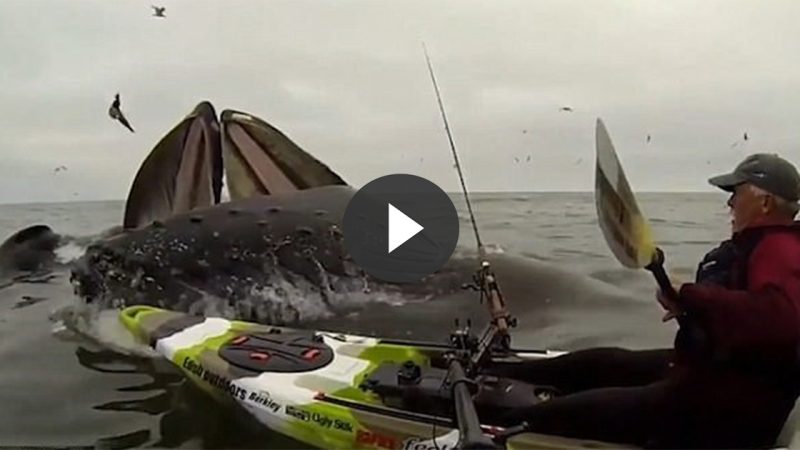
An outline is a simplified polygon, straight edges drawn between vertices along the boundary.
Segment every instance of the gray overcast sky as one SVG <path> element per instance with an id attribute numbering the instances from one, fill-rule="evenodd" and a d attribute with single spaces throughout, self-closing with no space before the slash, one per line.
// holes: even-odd
<path id="1" fill-rule="evenodd" d="M 218 110 L 234 108 L 262 117 L 357 186 L 388 173 L 406 172 L 425 176 L 448 190 L 457 190 L 457 179 L 421 47 L 424 39 L 431 55 L 457 146 L 471 190 L 591 190 L 593 186 L 594 122 L 597 115 L 605 119 L 634 190 L 709 190 L 707 176 L 729 169 L 749 151 L 776 151 L 794 160 L 800 159 L 800 38 L 798 1 L 644 1 L 517 1 L 243 1 L 159 0 L 166 8 L 166 20 L 151 17 L 150 1 L 63 1 L 1 0 L 0 13 L 0 202 L 123 199 L 140 164 L 157 141 L 201 100 L 210 100 Z M 133 135 L 107 116 L 107 109 L 115 91 L 122 94 L 123 109 L 137 132 Z M 575 108 L 573 114 L 558 111 L 564 104 Z M 53 169 L 63 163 L 69 170 L 55 174 Z"/>

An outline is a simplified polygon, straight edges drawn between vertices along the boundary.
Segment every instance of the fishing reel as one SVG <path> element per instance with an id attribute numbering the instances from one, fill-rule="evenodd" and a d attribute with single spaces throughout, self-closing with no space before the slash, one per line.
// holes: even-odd
<path id="1" fill-rule="evenodd" d="M 467 352 L 471 355 L 479 349 L 480 340 L 471 330 L 472 325 L 470 320 L 468 319 L 465 327 L 460 327 L 460 323 L 458 319 L 455 319 L 455 330 L 450 334 L 449 341 L 450 344 L 454 350 Z"/>
<path id="2" fill-rule="evenodd" d="M 481 264 L 481 266 L 472 276 L 473 283 L 462 284 L 462 289 L 466 289 L 476 291 L 480 293 L 479 301 L 482 303 L 487 299 L 491 320 L 493 321 L 504 320 L 506 324 L 497 324 L 502 328 L 515 327 L 517 322 L 510 314 L 506 307 L 504 298 L 500 290 L 496 275 L 493 271 L 489 262 L 484 260 Z"/>
<path id="3" fill-rule="evenodd" d="M 485 260 L 481 263 L 480 269 L 472 276 L 475 283 L 479 288 L 480 298 L 480 303 L 486 301 L 490 317 L 491 324 L 495 329 L 492 346 L 499 345 L 499 347 L 506 350 L 510 348 L 510 339 L 509 328 L 516 327 L 518 321 L 511 316 L 506 306 L 505 299 L 501 291 L 495 274 L 489 262 Z"/>
<path id="4" fill-rule="evenodd" d="M 472 276 L 473 284 L 463 284 L 463 288 L 478 291 L 480 304 L 486 302 L 491 320 L 479 337 L 471 333 L 471 322 L 467 321 L 467 327 L 460 328 L 456 319 L 456 329 L 450 334 L 450 343 L 453 348 L 451 356 L 460 360 L 468 375 L 472 375 L 485 362 L 486 358 L 494 354 L 502 354 L 511 350 L 511 339 L 509 328 L 517 326 L 517 320 L 511 316 L 506 306 L 504 298 L 490 263 L 484 259 L 480 267 Z"/>

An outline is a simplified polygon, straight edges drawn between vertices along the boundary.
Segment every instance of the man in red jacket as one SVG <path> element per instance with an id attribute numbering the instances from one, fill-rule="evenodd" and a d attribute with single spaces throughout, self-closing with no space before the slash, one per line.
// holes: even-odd
<path id="1" fill-rule="evenodd" d="M 635 351 L 613 348 L 587 349 L 549 360 L 531 362 L 519 367 L 498 365 L 493 371 L 541 384 L 553 384 L 566 394 L 510 415 L 509 421 L 525 421 L 530 431 L 653 447 L 692 448 L 745 448 L 773 446 L 800 391 L 800 226 L 794 221 L 800 197 L 800 177 L 794 165 L 774 154 L 753 154 L 740 163 L 731 173 L 711 178 L 709 183 L 732 193 L 728 201 L 732 217 L 732 237 L 707 254 L 698 267 L 695 283 L 682 284 L 675 299 L 657 293 L 658 300 L 667 311 L 666 319 L 678 317 L 680 325 L 673 349 Z"/>

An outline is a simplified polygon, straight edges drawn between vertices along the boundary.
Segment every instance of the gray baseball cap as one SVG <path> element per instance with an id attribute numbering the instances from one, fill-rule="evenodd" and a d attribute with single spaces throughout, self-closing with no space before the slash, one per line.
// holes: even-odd
<path id="1" fill-rule="evenodd" d="M 732 172 L 716 176 L 709 179 L 709 183 L 726 191 L 732 192 L 737 185 L 744 183 L 750 183 L 786 200 L 793 201 L 800 199 L 800 175 L 794 165 L 776 154 L 758 153 L 746 157 Z"/>

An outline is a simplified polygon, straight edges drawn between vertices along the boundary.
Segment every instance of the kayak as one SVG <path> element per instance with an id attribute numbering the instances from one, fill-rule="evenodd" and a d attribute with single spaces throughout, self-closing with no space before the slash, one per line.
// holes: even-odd
<path id="1" fill-rule="evenodd" d="M 453 345 L 381 339 L 373 337 L 272 326 L 212 317 L 202 317 L 141 305 L 124 308 L 120 314 L 121 323 L 139 339 L 180 369 L 191 382 L 223 404 L 242 407 L 267 428 L 311 446 L 322 448 L 361 448 L 419 450 L 457 448 L 462 433 L 453 415 L 454 391 L 448 388 L 448 371 L 443 359 Z M 501 448 L 622 448 L 615 444 L 518 431 L 510 433 L 514 426 L 502 423 L 503 412 L 548 400 L 557 394 L 556 389 L 488 375 L 477 375 L 473 382 L 477 387 L 470 400 L 481 420 L 479 433 L 495 440 L 503 436 Z M 565 352 L 542 350 L 513 350 L 500 356 L 506 362 L 555 357 Z"/>

